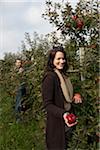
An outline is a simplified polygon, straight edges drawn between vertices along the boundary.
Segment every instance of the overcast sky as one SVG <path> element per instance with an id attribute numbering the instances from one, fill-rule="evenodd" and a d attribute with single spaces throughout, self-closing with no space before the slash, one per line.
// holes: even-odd
<path id="1" fill-rule="evenodd" d="M 25 32 L 31 33 L 30 34 L 30 35 L 36 32 L 40 35 L 41 34 L 45 35 L 53 31 L 54 29 L 50 23 L 49 25 L 49 22 L 44 20 L 41 16 L 44 11 L 46 6 L 45 4 L 45 0 L 0 0 L 0 59 L 2 59 L 4 55 L 5 52 L 9 52 L 16 53 L 21 45 L 21 41 L 24 40 L 25 36 L 24 37 Z M 69 0 L 74 8 L 78 0 Z M 54 2 L 62 2 L 62 1 L 62 0 L 52 0 Z M 66 1 L 68 0 L 63 0 L 63 1 Z"/>

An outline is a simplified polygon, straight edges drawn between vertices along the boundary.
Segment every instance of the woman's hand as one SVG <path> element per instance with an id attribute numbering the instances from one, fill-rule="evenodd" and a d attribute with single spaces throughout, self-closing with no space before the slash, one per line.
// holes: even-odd
<path id="1" fill-rule="evenodd" d="M 82 103 L 82 99 L 80 94 L 78 93 L 76 93 L 73 98 L 74 103 L 78 104 L 76 103 Z"/>
<path id="2" fill-rule="evenodd" d="M 70 113 L 64 113 L 63 117 L 66 125 L 69 127 L 71 127 L 77 124 L 77 121 L 73 123 L 69 124 L 71 123 L 68 123 L 68 119 L 65 117 Z"/>

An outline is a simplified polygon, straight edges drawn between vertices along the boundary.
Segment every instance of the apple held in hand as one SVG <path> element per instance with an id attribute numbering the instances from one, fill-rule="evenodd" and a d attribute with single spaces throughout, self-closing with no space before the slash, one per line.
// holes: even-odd
<path id="1" fill-rule="evenodd" d="M 74 99 L 79 99 L 77 100 L 81 99 L 81 95 L 78 93 L 77 92 L 74 96 Z"/>
<path id="2" fill-rule="evenodd" d="M 77 118 L 74 114 L 70 113 L 72 114 L 68 114 L 66 117 L 68 121 L 69 124 L 75 123 L 76 122 L 76 118 Z"/>

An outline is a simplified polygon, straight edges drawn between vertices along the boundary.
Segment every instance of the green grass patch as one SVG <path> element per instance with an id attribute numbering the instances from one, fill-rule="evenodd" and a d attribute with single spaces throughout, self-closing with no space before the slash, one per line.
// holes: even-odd
<path id="1" fill-rule="evenodd" d="M 23 118 L 23 121 L 19 123 L 16 123 L 15 118 L 14 112 L 14 108 L 12 106 L 12 99 L 3 92 L 3 93 L 0 94 L 1 97 L 0 102 L 0 150 L 43 150 L 45 149 L 44 138 L 44 122 L 42 118 L 42 116 L 33 116 L 32 112 L 27 112 Z"/>

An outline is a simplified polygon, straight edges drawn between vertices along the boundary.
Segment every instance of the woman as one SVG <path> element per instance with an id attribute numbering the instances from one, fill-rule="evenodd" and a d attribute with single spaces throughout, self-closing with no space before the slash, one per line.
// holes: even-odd
<path id="1" fill-rule="evenodd" d="M 67 119 L 66 116 L 73 111 L 72 108 L 72 104 L 73 100 L 75 103 L 82 103 L 81 98 L 74 98 L 73 95 L 73 88 L 71 83 L 69 79 L 66 75 L 66 72 L 68 68 L 66 54 L 63 48 L 61 47 L 52 48 L 54 49 L 50 51 L 47 64 L 46 71 L 43 79 L 42 86 L 42 93 L 44 106 L 47 113 L 46 132 L 46 142 L 47 150 L 63 150 L 67 148 L 67 143 L 70 138 L 70 132 L 72 131 L 72 127 L 78 123 L 76 122 L 69 124 Z"/>

